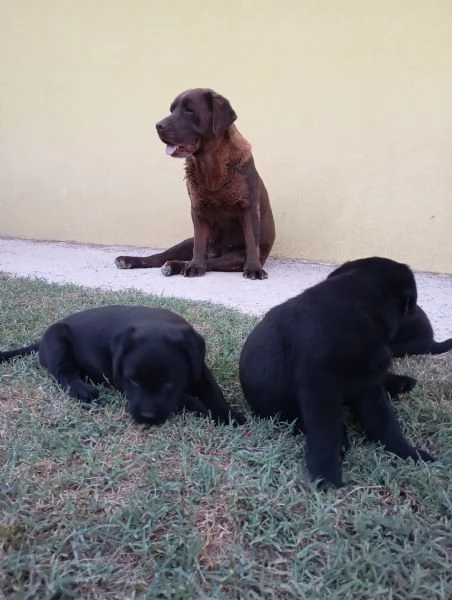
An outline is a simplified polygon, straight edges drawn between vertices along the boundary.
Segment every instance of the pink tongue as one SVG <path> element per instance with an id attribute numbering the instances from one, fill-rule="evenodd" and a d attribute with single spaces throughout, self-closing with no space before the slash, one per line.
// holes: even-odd
<path id="1" fill-rule="evenodd" d="M 174 146 L 167 144 L 166 149 L 166 154 L 169 155 L 173 155 L 176 151 L 178 147 L 179 146 Z"/>

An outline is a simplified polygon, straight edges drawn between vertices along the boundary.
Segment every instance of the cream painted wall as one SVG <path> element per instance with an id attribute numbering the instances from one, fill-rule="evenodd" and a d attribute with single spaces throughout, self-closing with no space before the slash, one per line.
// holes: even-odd
<path id="1" fill-rule="evenodd" d="M 239 115 L 237 127 L 252 142 L 257 166 L 269 190 L 277 224 L 277 241 L 273 254 L 335 262 L 376 253 L 407 261 L 417 269 L 452 273 L 452 0 L 280 0 L 171 0 L 0 0 L 0 235 L 161 247 L 191 235 L 189 203 L 183 183 L 183 162 L 166 156 L 153 124 L 167 113 L 172 98 L 188 87 L 209 86 L 228 97 Z"/>

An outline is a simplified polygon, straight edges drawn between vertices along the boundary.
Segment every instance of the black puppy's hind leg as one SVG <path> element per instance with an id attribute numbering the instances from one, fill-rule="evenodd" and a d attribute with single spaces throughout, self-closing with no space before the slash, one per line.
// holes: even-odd
<path id="1" fill-rule="evenodd" d="M 384 386 L 377 386 L 354 398 L 350 403 L 353 411 L 364 429 L 365 433 L 369 440 L 376 442 L 381 442 L 388 451 L 404 459 L 413 458 L 416 462 L 420 459 L 427 461 L 433 461 L 434 459 L 430 454 L 423 450 L 412 447 L 406 439 L 396 418 Z"/>
<path id="2" fill-rule="evenodd" d="M 54 376 L 60 386 L 72 397 L 83 402 L 90 402 L 98 397 L 98 389 L 82 380 L 80 368 L 74 358 L 70 341 L 70 333 L 68 327 L 63 323 L 57 323 L 48 329 L 41 343 L 39 356 L 41 364 Z"/>
<path id="3" fill-rule="evenodd" d="M 226 401 L 221 390 L 218 385 L 208 367 L 204 363 L 201 376 L 201 381 L 196 385 L 196 390 L 199 400 L 210 413 L 214 421 L 224 424 L 228 424 L 232 421 L 233 426 L 244 424 L 247 420 L 242 413 L 232 410 Z"/>

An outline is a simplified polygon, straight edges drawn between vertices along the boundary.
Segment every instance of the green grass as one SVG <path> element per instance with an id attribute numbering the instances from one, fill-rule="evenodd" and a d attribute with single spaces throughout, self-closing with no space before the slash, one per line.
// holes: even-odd
<path id="1" fill-rule="evenodd" d="M 401 461 L 363 440 L 360 432 L 352 429 L 351 446 L 343 468 L 350 485 L 336 492 L 319 493 L 311 486 L 305 472 L 303 438 L 293 436 L 286 425 L 250 419 L 243 428 L 219 427 L 190 415 L 177 415 L 161 427 L 146 429 L 131 422 L 124 411 L 124 400 L 117 393 L 104 388 L 102 405 L 87 411 L 69 399 L 39 366 L 35 356 L 0 365 L 0 596 L 9 599 L 197 599 L 202 600 L 259 599 L 446 599 L 452 597 L 452 492 L 451 487 L 452 354 L 409 359 L 397 362 L 397 369 L 420 378 L 416 389 L 396 405 L 408 437 L 440 458 L 432 465 Z M 51 322 L 75 310 L 110 303 L 137 303 L 164 306 L 182 314 L 206 336 L 209 352 L 208 359 L 229 401 L 244 407 L 236 370 L 240 348 L 256 319 L 210 305 L 149 296 L 133 291 L 112 293 L 0 276 L 0 347 L 4 349 L 34 341 Z"/>

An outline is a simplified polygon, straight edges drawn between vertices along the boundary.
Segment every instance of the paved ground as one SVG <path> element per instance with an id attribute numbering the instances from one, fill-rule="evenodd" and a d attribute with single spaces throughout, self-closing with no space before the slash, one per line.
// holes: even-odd
<path id="1" fill-rule="evenodd" d="M 69 282 L 89 287 L 97 287 L 115 290 L 133 288 L 156 294 L 216 302 L 252 314 L 263 314 L 271 307 L 282 302 L 321 280 L 331 271 L 331 266 L 302 261 L 271 259 L 265 264 L 269 277 L 266 281 L 246 281 L 241 274 L 209 273 L 201 278 L 191 279 L 180 276 L 164 277 L 158 269 L 130 270 L 118 270 L 114 264 L 114 258 L 120 254 L 148 255 L 155 251 L 148 249 L 83 245 L 58 242 L 37 242 L 13 239 L 0 239 L 0 271 L 21 276 L 42 277 L 50 282 L 63 283 Z M 452 336 L 452 276 L 417 273 L 419 303 L 429 315 L 438 340 Z"/>

